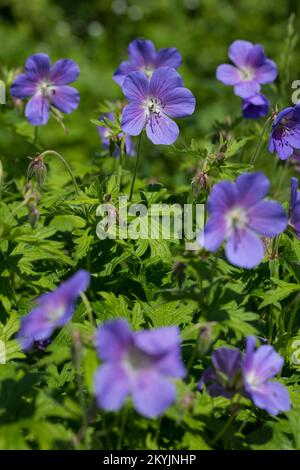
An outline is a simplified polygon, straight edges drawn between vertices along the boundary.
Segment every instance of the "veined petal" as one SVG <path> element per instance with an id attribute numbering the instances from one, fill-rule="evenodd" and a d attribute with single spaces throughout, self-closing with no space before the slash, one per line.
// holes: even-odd
<path id="1" fill-rule="evenodd" d="M 31 80 L 38 81 L 49 79 L 50 71 L 50 60 L 48 55 L 43 53 L 38 53 L 32 55 L 27 59 L 25 67 L 26 74 Z"/>
<path id="2" fill-rule="evenodd" d="M 25 74 L 20 74 L 22 75 L 18 75 L 11 86 L 10 90 L 13 97 L 23 99 L 30 96 L 34 95 L 36 90 L 37 84 L 37 82 L 31 79 Z"/>
<path id="3" fill-rule="evenodd" d="M 176 88 L 163 94 L 164 113 L 172 117 L 184 117 L 190 115 L 194 112 L 195 108 L 196 101 L 194 96 L 189 89 L 181 87 L 182 88 Z"/>
<path id="4" fill-rule="evenodd" d="M 161 67 L 154 71 L 150 80 L 149 91 L 149 96 L 153 97 L 157 97 L 163 101 L 164 94 L 166 94 L 174 90 L 174 88 L 183 87 L 183 81 L 180 75 L 175 69 L 167 67 Z"/>
<path id="5" fill-rule="evenodd" d="M 121 127 L 124 132 L 130 135 L 136 136 L 140 134 L 146 124 L 147 116 L 145 110 L 137 103 L 129 103 L 124 109 L 122 114 Z"/>
<path id="6" fill-rule="evenodd" d="M 247 390 L 252 399 L 254 403 L 257 407 L 265 410 L 272 415 L 276 415 L 281 412 L 285 411 L 289 411 L 291 407 L 290 397 L 287 389 L 281 384 L 277 382 L 266 382 L 258 388 Z"/>
<path id="7" fill-rule="evenodd" d="M 40 93 L 36 93 L 29 101 L 26 106 L 25 111 L 25 115 L 28 120 L 31 124 L 36 126 L 43 125 L 47 124 L 49 117 L 49 100 Z"/>
<path id="8" fill-rule="evenodd" d="M 147 76 L 142 72 L 136 71 L 138 72 L 133 72 L 127 76 L 123 84 L 122 89 L 125 96 L 128 100 L 138 103 L 142 103 L 147 99 L 149 90 L 149 82 Z"/>
<path id="9" fill-rule="evenodd" d="M 237 178 L 236 183 L 239 192 L 238 199 L 239 203 L 245 207 L 249 207 L 255 204 L 259 201 L 265 197 L 268 192 L 270 187 L 270 183 L 267 177 L 261 172 L 252 172 L 250 173 L 244 173 Z"/>
<path id="10" fill-rule="evenodd" d="M 68 114 L 72 112 L 73 110 L 77 108 L 80 100 L 80 96 L 78 91 L 74 88 L 70 86 L 66 85 L 61 85 L 63 86 L 58 86 L 53 89 L 53 93 L 51 96 L 51 103 L 62 112 Z"/>
<path id="11" fill-rule="evenodd" d="M 169 145 L 175 142 L 179 134 L 179 129 L 177 125 L 173 120 L 169 119 L 166 115 L 162 114 L 159 117 L 155 114 L 148 119 L 146 126 L 146 132 L 148 137 L 152 143 L 157 144 Z"/>
<path id="12" fill-rule="evenodd" d="M 248 211 L 249 222 L 248 223 L 249 227 L 256 232 L 261 235 L 269 237 L 273 237 L 280 233 L 284 231 L 287 225 L 288 218 L 284 210 L 280 204 L 275 201 L 265 200 L 267 201 L 262 201 L 255 205 L 251 207 Z"/>
<path id="13" fill-rule="evenodd" d="M 262 260 L 264 256 L 264 246 L 261 240 L 255 233 L 250 230 L 246 229 L 235 229 L 230 237 L 227 241 L 225 250 L 227 259 L 234 265 L 238 266 L 238 267 L 250 269 L 256 267 Z"/>
<path id="14" fill-rule="evenodd" d="M 211 214 L 216 213 L 221 216 L 222 216 L 237 202 L 238 194 L 237 188 L 235 184 L 229 181 L 223 181 L 214 185 L 210 194 L 208 200 L 207 204 L 208 210 Z"/>
<path id="15" fill-rule="evenodd" d="M 131 73 L 135 71 L 137 71 L 137 66 L 128 61 L 125 61 L 121 63 L 116 71 L 113 76 L 114 81 L 119 85 L 122 86 L 127 76 Z"/>
<path id="16" fill-rule="evenodd" d="M 256 69 L 264 64 L 266 60 L 264 49 L 261 45 L 257 44 L 255 44 L 249 51 L 247 57 L 247 65 L 248 65 Z"/>
<path id="17" fill-rule="evenodd" d="M 79 73 L 79 68 L 78 64 L 74 61 L 69 59 L 61 59 L 54 63 L 51 69 L 50 78 L 51 82 L 55 85 L 66 85 L 69 83 L 73 82 L 78 79 Z"/>
<path id="18" fill-rule="evenodd" d="M 179 68 L 181 66 L 182 62 L 182 57 L 178 50 L 175 48 L 163 48 L 158 51 L 156 55 L 155 64 L 156 68 L 163 66 L 171 67 L 175 69 Z"/>
<path id="19" fill-rule="evenodd" d="M 154 45 L 151 40 L 136 39 L 130 43 L 128 47 L 128 51 L 131 61 L 132 62 L 140 67 L 149 65 L 154 64 L 156 53 Z"/>

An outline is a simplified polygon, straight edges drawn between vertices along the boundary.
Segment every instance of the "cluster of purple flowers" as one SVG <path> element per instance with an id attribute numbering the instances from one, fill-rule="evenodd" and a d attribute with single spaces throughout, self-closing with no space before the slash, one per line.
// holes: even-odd
<path id="1" fill-rule="evenodd" d="M 229 57 L 234 65 L 224 64 L 218 66 L 216 74 L 217 79 L 226 85 L 230 85 L 234 87 L 234 93 L 242 98 L 242 110 L 244 118 L 258 118 L 267 114 L 269 109 L 269 103 L 267 98 L 260 93 L 261 85 L 271 83 L 276 79 L 277 73 L 277 67 L 275 63 L 266 57 L 263 47 L 258 44 L 252 44 L 251 42 L 242 40 L 236 40 L 230 45 L 228 53 Z"/>
<path id="2" fill-rule="evenodd" d="M 230 181 L 222 181 L 214 186 L 208 198 L 207 208 L 211 216 L 199 238 L 200 245 L 210 251 L 215 252 L 226 239 L 226 246 L 225 250 L 227 259 L 233 264 L 237 266 L 250 269 L 258 265 L 264 257 L 264 245 L 261 237 L 273 237 L 285 230 L 287 223 L 287 216 L 281 205 L 275 201 L 264 199 L 269 190 L 270 182 L 263 173 L 245 173 L 238 177 L 235 183 Z"/>
<path id="3" fill-rule="evenodd" d="M 295 105 L 297 106 L 285 108 L 276 116 L 272 126 L 272 129 L 269 141 L 269 150 L 272 154 L 276 151 L 281 160 L 285 160 L 291 157 L 296 157 L 299 155 L 300 143 L 300 105 Z"/>
<path id="4" fill-rule="evenodd" d="M 123 62 L 116 71 L 114 78 L 117 83 L 122 86 L 123 92 L 129 103 L 124 109 L 121 122 L 121 127 L 124 132 L 132 136 L 138 136 L 145 128 L 148 138 L 155 144 L 163 144 L 168 145 L 174 143 L 179 134 L 178 126 L 171 118 L 178 118 L 190 115 L 195 111 L 195 99 L 191 91 L 184 87 L 182 79 L 176 70 L 181 64 L 181 57 L 178 51 L 172 47 L 156 51 L 152 42 L 147 40 L 135 40 L 129 46 L 129 61 Z"/>
<path id="5" fill-rule="evenodd" d="M 280 373 L 283 366 L 283 358 L 269 345 L 264 345 L 255 350 L 256 341 L 255 337 L 250 336 L 247 339 L 245 354 L 243 356 L 239 349 L 235 349 L 224 347 L 217 349 L 212 355 L 212 362 L 213 366 L 207 369 L 203 374 L 199 383 L 199 389 L 202 390 L 205 384 L 207 390 L 212 397 L 223 396 L 227 398 L 231 398 L 236 394 L 240 394 L 252 400 L 257 407 L 265 410 L 270 414 L 275 415 L 283 411 L 288 411 L 291 407 L 289 394 L 286 388 L 282 384 L 271 380 L 275 375 Z"/>

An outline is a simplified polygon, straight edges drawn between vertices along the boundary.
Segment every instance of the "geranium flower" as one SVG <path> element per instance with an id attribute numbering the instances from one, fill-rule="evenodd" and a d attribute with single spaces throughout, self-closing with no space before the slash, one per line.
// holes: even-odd
<path id="1" fill-rule="evenodd" d="M 31 56 L 27 59 L 25 67 L 25 73 L 18 75 L 11 86 L 11 93 L 14 98 L 23 99 L 32 97 L 26 105 L 25 112 L 25 116 L 32 125 L 38 126 L 47 124 L 51 107 L 57 108 L 61 112 L 68 114 L 78 107 L 80 97 L 78 91 L 74 88 L 67 85 L 78 78 L 79 72 L 79 66 L 72 60 L 66 59 L 62 59 L 54 63 L 51 68 L 49 56 L 47 54 L 39 53 Z"/>
<path id="2" fill-rule="evenodd" d="M 123 91 L 129 103 L 123 110 L 121 125 L 122 130 L 128 134 L 135 136 L 140 134 L 145 127 L 148 138 L 155 144 L 173 144 L 179 135 L 179 129 L 176 123 L 169 117 L 184 117 L 193 113 L 195 108 L 195 99 L 191 91 L 183 87 L 183 82 L 181 77 L 174 69 L 166 67 L 161 67 L 154 72 L 150 80 L 141 72 L 134 72 L 129 75 L 124 82 L 123 87 Z"/>
<path id="3" fill-rule="evenodd" d="M 106 126 L 98 126 L 98 132 L 101 139 L 103 148 L 109 151 L 110 145 L 110 139 L 116 140 L 116 136 L 111 137 L 111 129 Z M 126 134 L 125 137 L 125 150 L 127 155 L 134 156 L 135 154 L 135 147 L 132 140 L 130 136 Z M 110 121 L 114 121 L 114 113 L 108 113 L 103 115 L 99 117 L 100 122 L 105 117 L 109 119 Z M 112 155 L 118 157 L 120 156 L 120 149 L 117 141 L 114 149 Z M 124 133 L 120 133 L 118 136 L 119 139 L 121 139 Z"/>
<path id="4" fill-rule="evenodd" d="M 95 341 L 97 352 L 103 363 L 95 373 L 95 395 L 98 406 L 111 411 L 120 409 L 123 405 L 128 396 L 132 396 L 135 409 L 143 416 L 151 418 L 159 415 L 175 401 L 177 394 L 175 384 L 170 380 L 177 377 L 181 378 L 185 376 L 185 372 L 180 353 L 180 339 L 179 330 L 175 327 L 168 327 L 157 329 L 134 332 L 130 330 L 126 320 L 118 319 L 103 324 L 98 330 Z"/>
<path id="5" fill-rule="evenodd" d="M 270 380 L 281 371 L 283 364 L 283 359 L 275 350 L 271 345 L 264 345 L 255 350 L 256 338 L 249 335 L 246 342 L 246 350 L 243 356 L 238 348 L 231 349 L 224 347 L 220 348 L 213 352 L 212 357 L 213 367 L 208 368 L 203 374 L 199 383 L 198 387 L 201 391 L 205 385 L 208 392 L 212 397 L 223 396 L 231 399 L 235 394 L 239 394 L 251 399 L 257 407 L 265 410 L 270 414 L 275 415 L 283 411 L 288 411 L 291 407 L 289 394 L 287 389 L 282 384 Z"/>
<path id="6" fill-rule="evenodd" d="M 277 73 L 277 67 L 274 62 L 266 57 L 263 47 L 258 44 L 252 44 L 251 42 L 242 40 L 236 40 L 230 45 L 228 55 L 234 65 L 224 64 L 218 66 L 216 74 L 217 79 L 226 85 L 230 85 L 234 86 L 234 93 L 243 98 L 249 98 L 259 93 L 262 84 L 272 83 L 276 79 Z"/>
<path id="7" fill-rule="evenodd" d="M 237 349 L 234 349 L 222 347 L 213 352 L 212 357 L 212 362 L 213 366 L 205 370 L 198 385 L 198 389 L 202 390 L 205 384 L 209 393 L 212 397 L 221 396 L 228 398 L 232 398 L 237 393 L 241 392 L 242 386 L 241 364 L 242 358 L 241 352 Z"/>
<path id="8" fill-rule="evenodd" d="M 292 176 L 291 181 L 290 206 L 289 211 L 289 225 L 294 231 L 298 239 L 300 239 L 300 193 L 298 190 L 298 179 Z"/>
<path id="9" fill-rule="evenodd" d="M 264 246 L 260 236 L 273 237 L 285 230 L 287 223 L 287 216 L 279 203 L 271 200 L 264 200 L 270 186 L 269 181 L 263 173 L 245 173 L 239 176 L 235 183 L 228 181 L 222 181 L 214 186 L 208 199 L 207 207 L 211 217 L 205 226 L 204 231 L 199 238 L 199 243 L 208 250 L 214 252 L 218 249 L 224 240 L 226 240 L 225 250 L 227 259 L 236 266 L 247 268 L 252 268 L 258 265 L 264 257 Z"/>
<path id="10" fill-rule="evenodd" d="M 122 62 L 112 78 L 117 82 L 121 87 L 127 75 L 135 71 L 141 71 L 150 77 L 156 69 L 163 66 L 171 67 L 175 69 L 180 68 L 182 61 L 181 55 L 176 48 L 164 48 L 156 51 L 155 47 L 152 42 L 149 40 L 136 39 L 130 43 L 128 48 L 129 60 Z"/>
<path id="11" fill-rule="evenodd" d="M 242 109 L 243 115 L 245 118 L 256 119 L 264 116 L 268 114 L 269 108 L 269 101 L 264 95 L 258 94 L 254 96 L 243 100 L 242 105 Z"/>
<path id="12" fill-rule="evenodd" d="M 272 154 L 275 150 L 281 160 L 285 160 L 293 155 L 296 149 L 300 149 L 300 104 L 295 106 L 286 108 L 278 114 L 272 126 L 272 129 L 269 141 L 269 150 Z"/>
<path id="13" fill-rule="evenodd" d="M 56 289 L 52 292 L 44 294 L 36 299 L 36 307 L 27 315 L 21 319 L 21 327 L 17 337 L 24 351 L 29 350 L 35 343 L 42 344 L 50 337 L 55 329 L 61 327 L 70 321 L 74 312 L 76 301 L 80 294 L 86 290 L 90 281 L 90 274 L 86 271 L 80 270 Z"/>
<path id="14" fill-rule="evenodd" d="M 260 346 L 255 352 L 255 347 L 256 341 L 255 337 L 247 337 L 246 351 L 242 363 L 243 378 L 246 395 L 252 400 L 257 407 L 265 410 L 272 415 L 276 415 L 282 411 L 288 411 L 291 407 L 289 394 L 286 388 L 282 384 L 270 380 L 277 374 L 280 373 L 284 362 L 283 358 L 276 352 L 272 346 L 268 345 Z"/>

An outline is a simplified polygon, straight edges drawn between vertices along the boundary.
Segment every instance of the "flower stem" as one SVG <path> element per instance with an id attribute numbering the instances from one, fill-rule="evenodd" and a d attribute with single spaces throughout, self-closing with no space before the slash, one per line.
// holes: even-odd
<path id="1" fill-rule="evenodd" d="M 96 327 L 93 315 L 93 313 L 91 305 L 86 295 L 82 292 L 80 295 L 83 303 L 85 305 L 89 320 L 92 327 Z"/>
<path id="2" fill-rule="evenodd" d="M 134 173 L 132 181 L 130 190 L 129 201 L 133 200 L 132 199 L 132 198 L 134 187 L 137 171 L 138 166 L 140 157 L 140 150 L 143 131 L 142 131 L 139 137 L 138 144 L 136 160 L 134 171 Z"/>
<path id="3" fill-rule="evenodd" d="M 119 191 L 121 191 L 122 179 L 122 173 L 123 161 L 125 144 L 124 137 L 123 137 L 121 141 L 120 150 L 120 155 L 118 169 L 118 183 Z"/>
<path id="4" fill-rule="evenodd" d="M 121 450 L 124 438 L 124 434 L 127 420 L 129 411 L 129 403 L 127 403 L 123 411 L 122 418 L 121 427 L 117 444 L 116 450 Z"/>
<path id="5" fill-rule="evenodd" d="M 35 146 L 37 145 L 38 137 L 38 126 L 34 126 L 34 130 L 33 145 Z"/>
<path id="6" fill-rule="evenodd" d="M 71 177 L 75 190 L 77 195 L 80 195 L 80 192 L 78 187 L 74 176 L 70 167 L 64 158 L 57 152 L 53 150 L 46 150 L 39 156 L 42 158 L 46 157 L 48 155 L 53 155 L 57 157 L 64 165 L 68 172 Z"/>
<path id="7" fill-rule="evenodd" d="M 263 139 L 265 133 L 269 123 L 271 119 L 271 116 L 269 116 L 265 122 L 260 136 L 258 142 L 253 156 L 251 160 L 251 164 L 254 165 L 255 162 L 259 155 L 260 150 Z"/>

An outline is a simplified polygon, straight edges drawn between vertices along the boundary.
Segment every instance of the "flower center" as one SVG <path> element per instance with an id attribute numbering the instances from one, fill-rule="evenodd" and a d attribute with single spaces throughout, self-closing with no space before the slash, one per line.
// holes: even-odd
<path id="1" fill-rule="evenodd" d="M 138 350 L 135 346 L 132 346 L 126 354 L 123 360 L 123 364 L 128 372 L 132 375 L 134 375 L 139 371 L 142 369 L 146 369 L 148 367 L 152 364 L 152 361 L 149 355 L 148 355 L 142 351 Z"/>
<path id="2" fill-rule="evenodd" d="M 249 67 L 245 67 L 240 70 L 240 74 L 243 81 L 251 81 L 255 76 L 255 70 Z"/>
<path id="3" fill-rule="evenodd" d="M 260 385 L 261 383 L 261 379 L 253 372 L 251 372 L 247 374 L 245 378 L 246 378 L 247 383 L 253 388 L 254 388 Z"/>
<path id="4" fill-rule="evenodd" d="M 53 86 L 50 82 L 46 81 L 42 81 L 40 82 L 39 83 L 37 88 L 44 97 L 50 98 L 55 92 L 55 90 Z"/>
<path id="5" fill-rule="evenodd" d="M 236 207 L 234 208 L 228 212 L 226 219 L 227 225 L 227 230 L 231 231 L 232 230 L 245 228 L 247 226 L 248 220 L 247 214 L 245 209 L 240 207 Z"/>
<path id="6" fill-rule="evenodd" d="M 148 97 L 148 98 L 144 103 L 144 107 L 149 115 L 150 116 L 154 114 L 156 114 L 159 118 L 161 110 L 164 106 L 159 98 L 152 97 Z"/>
<path id="7" fill-rule="evenodd" d="M 48 316 L 50 320 L 53 324 L 58 320 L 64 315 L 66 310 L 66 306 L 63 304 L 61 304 L 56 307 L 58 308 L 51 308 L 47 309 Z"/>

